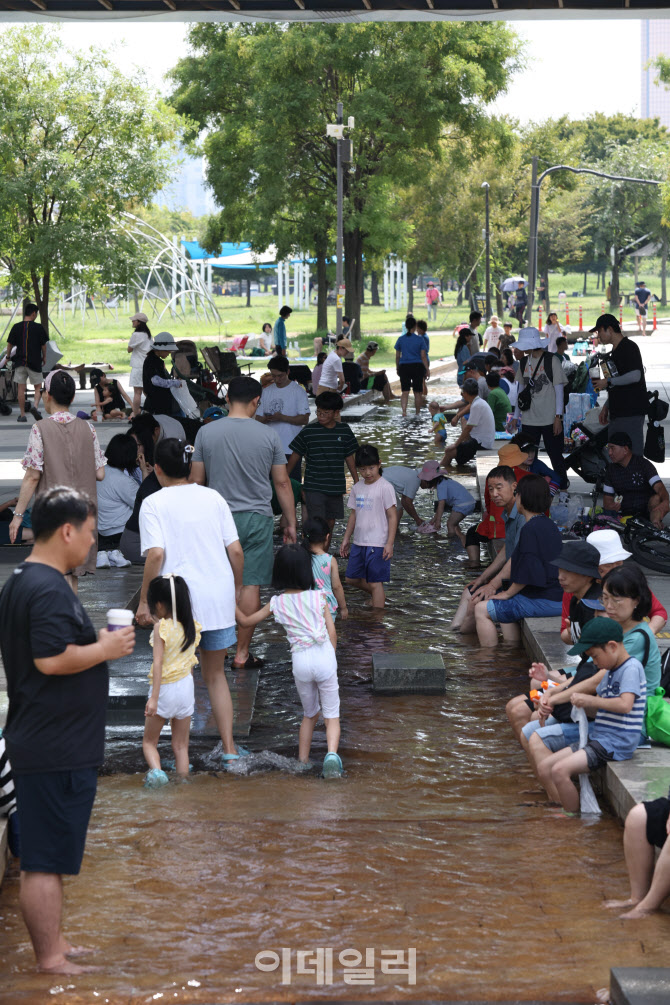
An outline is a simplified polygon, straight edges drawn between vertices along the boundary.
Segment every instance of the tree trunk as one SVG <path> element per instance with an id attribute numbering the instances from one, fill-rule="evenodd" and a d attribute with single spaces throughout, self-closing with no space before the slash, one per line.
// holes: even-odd
<path id="1" fill-rule="evenodd" d="M 49 306 L 50 284 L 50 271 L 46 271 L 42 276 L 40 288 L 40 280 L 37 274 L 33 272 L 31 275 L 34 295 L 34 302 L 38 308 L 41 323 L 48 334 L 49 326 Z"/>
<path id="2" fill-rule="evenodd" d="M 466 282 L 464 292 L 465 300 L 468 306 L 468 310 L 472 312 L 471 288 L 470 281 L 469 278 Z"/>
<path id="3" fill-rule="evenodd" d="M 328 327 L 327 306 L 327 296 L 328 290 L 326 256 L 324 252 L 316 251 L 316 258 L 317 284 L 317 322 L 316 326 L 318 331 L 326 331 Z"/>
<path id="4" fill-rule="evenodd" d="M 363 239 L 359 227 L 344 233 L 344 269 L 345 291 L 345 314 L 350 317 L 353 329 L 352 339 L 356 341 L 361 339 L 360 318 L 360 280 L 362 269 Z"/>
<path id="5" fill-rule="evenodd" d="M 371 305 L 378 307 L 380 306 L 379 288 L 379 276 L 377 270 L 371 270 Z"/>
<path id="6" fill-rule="evenodd" d="M 251 307 L 251 285 L 250 278 L 247 278 L 246 283 L 246 290 L 247 294 L 246 307 Z"/>
<path id="7" fill-rule="evenodd" d="M 546 267 L 543 275 L 544 281 L 545 291 L 545 295 L 546 315 L 548 316 L 550 309 L 549 283 L 548 276 L 548 267 Z"/>
<path id="8" fill-rule="evenodd" d="M 588 272 L 585 268 L 584 273 L 583 294 L 584 298 L 587 294 L 587 280 Z"/>
<path id="9" fill-rule="evenodd" d="M 636 288 L 638 284 L 639 262 L 639 255 L 633 256 L 634 266 L 634 282 Z"/>
<path id="10" fill-rule="evenodd" d="M 412 314 L 414 310 L 414 277 L 408 270 L 407 275 L 407 310 L 408 314 Z"/>
<path id="11" fill-rule="evenodd" d="M 667 270 L 668 248 L 668 237 L 667 232 L 664 228 L 662 243 L 661 272 L 661 305 L 665 307 L 667 304 Z"/>
<path id="12" fill-rule="evenodd" d="M 361 267 L 360 282 L 360 301 L 361 305 L 365 305 L 365 278 L 364 273 Z"/>
<path id="13" fill-rule="evenodd" d="M 464 291 L 463 282 L 459 279 L 457 290 L 458 290 L 457 295 L 457 299 L 456 303 L 457 307 L 461 307 L 463 300 L 463 293 Z"/>
<path id="14" fill-rule="evenodd" d="M 504 321 L 504 305 L 503 296 L 501 288 L 501 284 L 496 284 L 494 288 L 495 288 L 496 305 L 496 312 L 502 324 Z"/>
<path id="15" fill-rule="evenodd" d="M 610 295 L 609 303 L 612 311 L 618 310 L 620 304 L 619 285 L 619 264 L 617 261 L 612 267 L 612 273 Z"/>

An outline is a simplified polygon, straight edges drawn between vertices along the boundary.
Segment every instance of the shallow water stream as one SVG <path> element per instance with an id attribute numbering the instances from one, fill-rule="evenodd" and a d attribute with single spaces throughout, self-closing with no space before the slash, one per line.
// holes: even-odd
<path id="1" fill-rule="evenodd" d="M 376 614 L 352 596 L 350 620 L 338 624 L 345 779 L 325 784 L 316 774 L 294 774 L 300 708 L 287 661 L 262 673 L 249 743 L 254 751 L 271 750 L 289 759 L 268 770 L 268 758 L 256 758 L 247 777 L 197 771 L 190 783 L 145 792 L 140 774 L 117 773 L 101 777 L 82 874 L 66 883 L 67 932 L 77 941 L 96 946 L 101 972 L 73 980 L 34 975 L 32 953 L 18 911 L 18 879 L 10 874 L 0 893 L 0 998 L 1 1002 L 134 1003 L 322 1000 L 401 999 L 594 1001 L 593 990 L 607 984 L 610 966 L 663 965 L 667 962 L 668 915 L 625 924 L 601 909 L 603 897 L 627 892 L 619 823 L 607 814 L 591 825 L 549 811 L 505 722 L 504 702 L 523 687 L 527 661 L 521 652 L 501 648 L 493 658 L 445 629 L 466 578 L 459 546 L 413 533 L 406 521 L 396 549 L 388 608 Z M 444 696 L 377 697 L 370 690 L 372 652 L 440 651 L 447 665 L 447 690 Z M 361 441 L 378 442 L 384 461 L 414 465 L 435 454 L 426 419 L 403 423 L 395 406 L 354 428 Z M 374 950 L 372 984 L 354 985 L 338 955 L 346 950 Z M 256 651 L 289 660 L 283 631 L 268 622 L 259 634 Z M 388 971 L 388 952 L 416 948 L 416 984 Z M 260 971 L 254 961 L 259 952 L 281 953 L 291 949 L 291 973 Z M 314 961 L 296 954 L 321 947 L 333 950 L 333 974 L 314 974 Z M 318 729 L 313 750 L 317 764 L 325 749 L 323 728 Z M 428 516 L 431 501 L 422 493 L 418 509 Z M 115 763 L 128 769 L 127 750 Z"/>

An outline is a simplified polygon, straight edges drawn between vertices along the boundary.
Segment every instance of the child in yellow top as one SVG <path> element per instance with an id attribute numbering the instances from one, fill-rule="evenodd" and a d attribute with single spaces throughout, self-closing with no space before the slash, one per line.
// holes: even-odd
<path id="1" fill-rule="evenodd" d="M 438 401 L 432 400 L 428 406 L 432 422 L 432 429 L 434 433 L 434 441 L 437 446 L 443 446 L 446 442 L 446 431 L 447 419 Z"/>
<path id="2" fill-rule="evenodd" d="M 145 786 L 153 788 L 166 784 L 169 780 L 161 768 L 157 745 L 165 721 L 171 721 L 171 740 L 176 762 L 176 772 L 182 777 L 188 777 L 188 751 L 190 721 L 194 707 L 194 687 L 192 670 L 197 661 L 195 650 L 200 640 L 200 625 L 194 621 L 188 587 L 184 579 L 178 575 L 158 576 L 150 582 L 147 596 L 150 612 L 157 621 L 153 629 L 151 641 L 154 651 L 154 657 L 149 676 L 152 683 L 152 689 L 145 708 L 145 728 L 143 742 L 143 752 L 150 769 L 145 777 Z"/>

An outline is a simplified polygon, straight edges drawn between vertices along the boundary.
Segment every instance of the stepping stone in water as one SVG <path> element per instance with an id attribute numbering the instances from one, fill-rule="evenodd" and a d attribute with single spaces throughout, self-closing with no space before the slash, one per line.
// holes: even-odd
<path id="1" fill-rule="evenodd" d="M 373 654 L 373 691 L 377 693 L 396 694 L 443 694 L 446 689 L 446 677 L 443 657 L 437 653 L 395 654 L 377 654 Z"/>
<path id="2" fill-rule="evenodd" d="M 612 968 L 611 973 L 610 993 L 612 1005 L 666 1005 L 670 999 L 670 968 L 641 968 L 633 967 L 631 968 Z"/>

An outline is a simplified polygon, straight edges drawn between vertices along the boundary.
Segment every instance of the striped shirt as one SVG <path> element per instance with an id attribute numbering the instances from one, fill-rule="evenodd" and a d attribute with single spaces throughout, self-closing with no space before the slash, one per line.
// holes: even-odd
<path id="1" fill-rule="evenodd" d="M 292 651 L 307 649 L 315 644 L 322 644 L 328 640 L 328 636 L 324 613 L 328 599 L 323 591 L 309 590 L 298 593 L 284 593 L 271 598 L 270 607 L 276 621 L 284 626 Z"/>
<path id="2" fill-rule="evenodd" d="M 631 692 L 635 697 L 631 711 L 625 714 L 599 709 L 594 722 L 589 732 L 589 739 L 598 741 L 608 752 L 612 753 L 614 760 L 626 760 L 632 756 L 639 743 L 643 726 L 647 692 L 644 668 L 638 659 L 630 657 L 623 663 L 607 673 L 597 687 L 597 694 L 603 698 L 616 698 Z"/>
<path id="3" fill-rule="evenodd" d="M 8 816 L 16 810 L 16 801 L 14 791 L 14 786 L 10 763 L 6 751 L 5 740 L 0 735 L 0 816 Z"/>
<path id="4" fill-rule="evenodd" d="M 344 462 L 346 458 L 354 454 L 358 448 L 358 441 L 348 425 L 343 422 L 336 422 L 333 428 L 322 426 L 317 420 L 303 427 L 290 444 L 290 450 L 306 458 L 304 482 L 304 490 L 319 492 L 328 495 L 343 495 L 346 486 Z"/>

